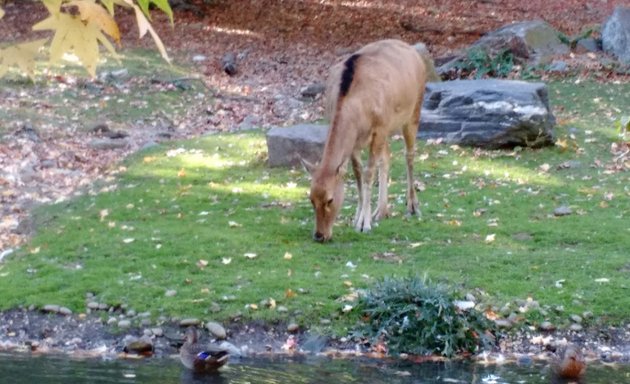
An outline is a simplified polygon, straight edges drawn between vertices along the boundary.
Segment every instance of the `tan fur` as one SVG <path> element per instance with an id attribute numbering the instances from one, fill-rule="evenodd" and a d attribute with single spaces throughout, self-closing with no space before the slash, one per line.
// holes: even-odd
<path id="1" fill-rule="evenodd" d="M 346 96 L 339 99 L 339 91 L 345 60 L 332 67 L 327 84 L 326 100 L 327 110 L 331 118 L 331 125 L 320 165 L 316 168 L 306 163 L 312 175 L 310 197 L 316 214 L 315 241 L 326 241 L 332 238 L 332 228 L 337 214 L 343 202 L 344 175 L 347 163 L 350 158 L 356 179 L 359 198 L 354 224 L 357 231 L 366 232 L 371 231 L 371 191 L 377 165 L 379 170 L 379 196 L 375 218 L 380 219 L 389 215 L 387 199 L 390 155 L 388 139 L 392 133 L 402 130 L 406 148 L 407 180 L 407 211 L 411 214 L 418 213 L 418 204 L 413 183 L 413 163 L 415 148 L 415 140 L 426 81 L 426 68 L 420 56 L 412 46 L 397 40 L 382 40 L 367 45 L 355 53 L 362 55 L 357 60 L 352 83 Z M 369 161 L 364 170 L 360 158 L 361 150 L 367 147 L 369 151 Z"/>

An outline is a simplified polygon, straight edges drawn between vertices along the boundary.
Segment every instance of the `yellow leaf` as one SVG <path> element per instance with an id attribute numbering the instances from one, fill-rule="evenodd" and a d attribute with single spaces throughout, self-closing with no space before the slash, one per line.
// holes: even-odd
<path id="1" fill-rule="evenodd" d="M 114 39 L 118 44 L 120 41 L 120 32 L 118 26 L 112 17 L 107 11 L 107 10 L 100 5 L 93 2 L 93 0 L 74 0 L 67 3 L 67 6 L 76 6 L 79 10 L 80 15 L 82 21 L 96 25 L 102 31 Z"/>
<path id="2" fill-rule="evenodd" d="M 148 31 L 153 39 L 162 57 L 170 64 L 171 60 L 167 53 L 164 45 L 161 40 L 140 8 L 130 0 L 122 0 L 130 6 L 133 6 L 139 30 L 139 35 L 141 39 Z"/>
<path id="3" fill-rule="evenodd" d="M 4 49 L 0 49 L 0 76 L 1 78 L 8 70 L 10 66 L 17 66 L 22 72 L 26 74 L 34 80 L 35 59 L 40 49 L 49 39 L 42 39 L 31 42 L 13 45 Z"/>
<path id="4" fill-rule="evenodd" d="M 33 30 L 54 30 L 55 32 L 50 48 L 50 61 L 54 63 L 58 61 L 62 58 L 64 53 L 73 52 L 79 59 L 90 75 L 94 77 L 96 73 L 96 67 L 99 56 L 98 42 L 106 39 L 96 24 L 90 23 L 85 23 L 79 18 L 68 14 L 61 13 L 49 15 L 49 17 L 33 26 Z"/>
<path id="5" fill-rule="evenodd" d="M 3 17 L 5 13 L 1 7 L 0 9 L 0 19 L 3 18 Z"/>

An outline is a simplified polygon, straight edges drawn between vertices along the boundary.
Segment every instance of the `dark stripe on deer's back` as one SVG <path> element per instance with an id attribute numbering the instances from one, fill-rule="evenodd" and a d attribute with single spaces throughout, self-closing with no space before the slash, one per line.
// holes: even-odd
<path id="1" fill-rule="evenodd" d="M 343 72 L 342 72 L 340 88 L 339 97 L 343 97 L 346 96 L 349 90 L 352 83 L 355 71 L 357 59 L 360 57 L 360 54 L 354 54 L 345 61 L 344 66 Z"/>

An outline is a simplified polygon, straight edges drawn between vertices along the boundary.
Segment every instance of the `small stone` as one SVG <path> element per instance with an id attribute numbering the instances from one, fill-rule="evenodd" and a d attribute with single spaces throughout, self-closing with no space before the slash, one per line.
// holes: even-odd
<path id="1" fill-rule="evenodd" d="M 495 321 L 495 325 L 500 329 L 508 329 L 512 328 L 513 325 L 512 322 L 506 319 L 498 319 L 496 320 Z"/>
<path id="2" fill-rule="evenodd" d="M 149 337 L 144 337 L 138 338 L 131 336 L 127 336 L 125 340 L 124 352 L 128 353 L 141 354 L 145 354 L 153 352 L 153 343 Z"/>
<path id="3" fill-rule="evenodd" d="M 214 302 L 213 302 L 210 304 L 209 311 L 213 313 L 217 313 L 221 311 L 221 307 L 218 303 Z"/>
<path id="4" fill-rule="evenodd" d="M 179 324 L 181 327 L 196 326 L 200 325 L 201 324 L 201 320 L 197 318 L 186 318 L 181 320 L 180 320 Z"/>
<path id="5" fill-rule="evenodd" d="M 222 348 L 226 349 L 231 357 L 244 357 L 245 355 L 245 351 L 246 350 L 237 348 L 235 345 L 226 341 L 222 341 L 219 346 Z"/>
<path id="6" fill-rule="evenodd" d="M 149 329 L 144 329 L 143 331 L 143 335 L 147 337 L 149 337 L 153 336 L 153 334 L 151 330 Z"/>
<path id="7" fill-rule="evenodd" d="M 150 326 L 152 323 L 150 318 L 143 318 L 142 320 L 141 318 L 140 324 L 141 326 L 146 327 Z"/>
<path id="8" fill-rule="evenodd" d="M 333 322 L 329 319 L 324 318 L 320 319 L 320 325 L 329 325 Z"/>
<path id="9" fill-rule="evenodd" d="M 72 311 L 69 308 L 65 307 L 60 307 L 58 313 L 62 315 L 67 316 L 72 315 Z"/>
<path id="10" fill-rule="evenodd" d="M 570 320 L 575 323 L 579 323 L 578 324 L 582 323 L 583 319 L 579 315 L 575 315 L 575 314 L 570 316 Z"/>
<path id="11" fill-rule="evenodd" d="M 227 333 L 225 329 L 221 324 L 214 322 L 211 321 L 206 324 L 207 331 L 208 330 L 216 339 L 223 340 L 227 338 Z"/>
<path id="12" fill-rule="evenodd" d="M 151 328 L 151 330 L 152 334 L 156 337 L 162 337 L 164 336 L 164 332 L 162 328 L 157 327 L 155 328 Z"/>
<path id="13" fill-rule="evenodd" d="M 548 66 L 548 71 L 552 72 L 563 73 L 567 72 L 569 68 L 568 69 L 568 64 L 564 61 L 559 60 L 555 60 Z"/>
<path id="14" fill-rule="evenodd" d="M 594 317 L 593 312 L 589 311 L 586 311 L 582 313 L 582 317 L 585 319 L 590 319 Z"/>
<path id="15" fill-rule="evenodd" d="M 178 291 L 170 289 L 172 290 L 168 290 L 165 292 L 165 296 L 168 297 L 172 297 L 176 295 Z"/>
<path id="16" fill-rule="evenodd" d="M 47 304 L 49 305 L 45 305 L 42 309 L 42 311 L 50 313 L 58 313 L 60 308 L 60 306 L 59 305 Z"/>
<path id="17" fill-rule="evenodd" d="M 299 325 L 296 323 L 290 323 L 287 327 L 287 332 L 291 333 L 293 334 L 298 332 L 299 330 Z"/>
<path id="18" fill-rule="evenodd" d="M 118 321 L 115 317 L 111 317 L 107 320 L 107 324 L 111 326 L 112 325 L 116 324 Z"/>
<path id="19" fill-rule="evenodd" d="M 286 313 L 288 312 L 288 308 L 284 306 L 278 306 L 276 309 L 277 312 L 282 313 Z"/>
<path id="20" fill-rule="evenodd" d="M 561 216 L 565 216 L 570 215 L 573 213 L 571 208 L 567 206 L 561 206 L 553 210 L 555 211 L 553 213 L 553 215 L 558 217 Z"/>
<path id="21" fill-rule="evenodd" d="M 315 98 L 319 95 L 325 92 L 325 85 L 320 83 L 315 83 L 302 88 L 300 91 L 302 97 L 307 98 Z"/>
<path id="22" fill-rule="evenodd" d="M 555 305 L 554 310 L 558 313 L 563 313 L 565 309 L 564 310 L 564 306 L 560 305 L 556 306 Z"/>
<path id="23" fill-rule="evenodd" d="M 119 321 L 118 322 L 118 327 L 124 329 L 131 327 L 131 321 L 126 319 L 124 319 Z"/>
<path id="24" fill-rule="evenodd" d="M 129 309 L 125 312 L 128 317 L 131 317 L 136 316 L 136 311 L 133 309 Z"/>
<path id="25" fill-rule="evenodd" d="M 87 303 L 87 308 L 93 310 L 98 310 L 100 304 L 97 302 L 92 302 L 94 301 Z"/>
<path id="26" fill-rule="evenodd" d="M 539 326 L 539 330 L 546 332 L 551 332 L 555 331 L 556 327 L 552 323 L 548 321 L 543 321 Z"/>
<path id="27" fill-rule="evenodd" d="M 570 325 L 569 328 L 570 331 L 574 331 L 577 332 L 582 331 L 583 328 L 581 324 L 575 323 L 574 323 Z"/>

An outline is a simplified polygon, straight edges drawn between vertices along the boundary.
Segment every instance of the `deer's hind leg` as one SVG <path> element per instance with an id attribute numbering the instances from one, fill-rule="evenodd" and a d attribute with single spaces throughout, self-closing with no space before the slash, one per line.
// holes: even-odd
<path id="1" fill-rule="evenodd" d="M 407 213 L 410 215 L 420 214 L 419 205 L 415 190 L 413 173 L 416 144 L 416 137 L 418 130 L 418 126 L 420 119 L 421 106 L 424 94 L 424 89 L 420 93 L 418 101 L 410 119 L 403 128 L 403 135 L 405 143 L 406 151 L 407 186 L 406 202 L 407 206 Z"/>

